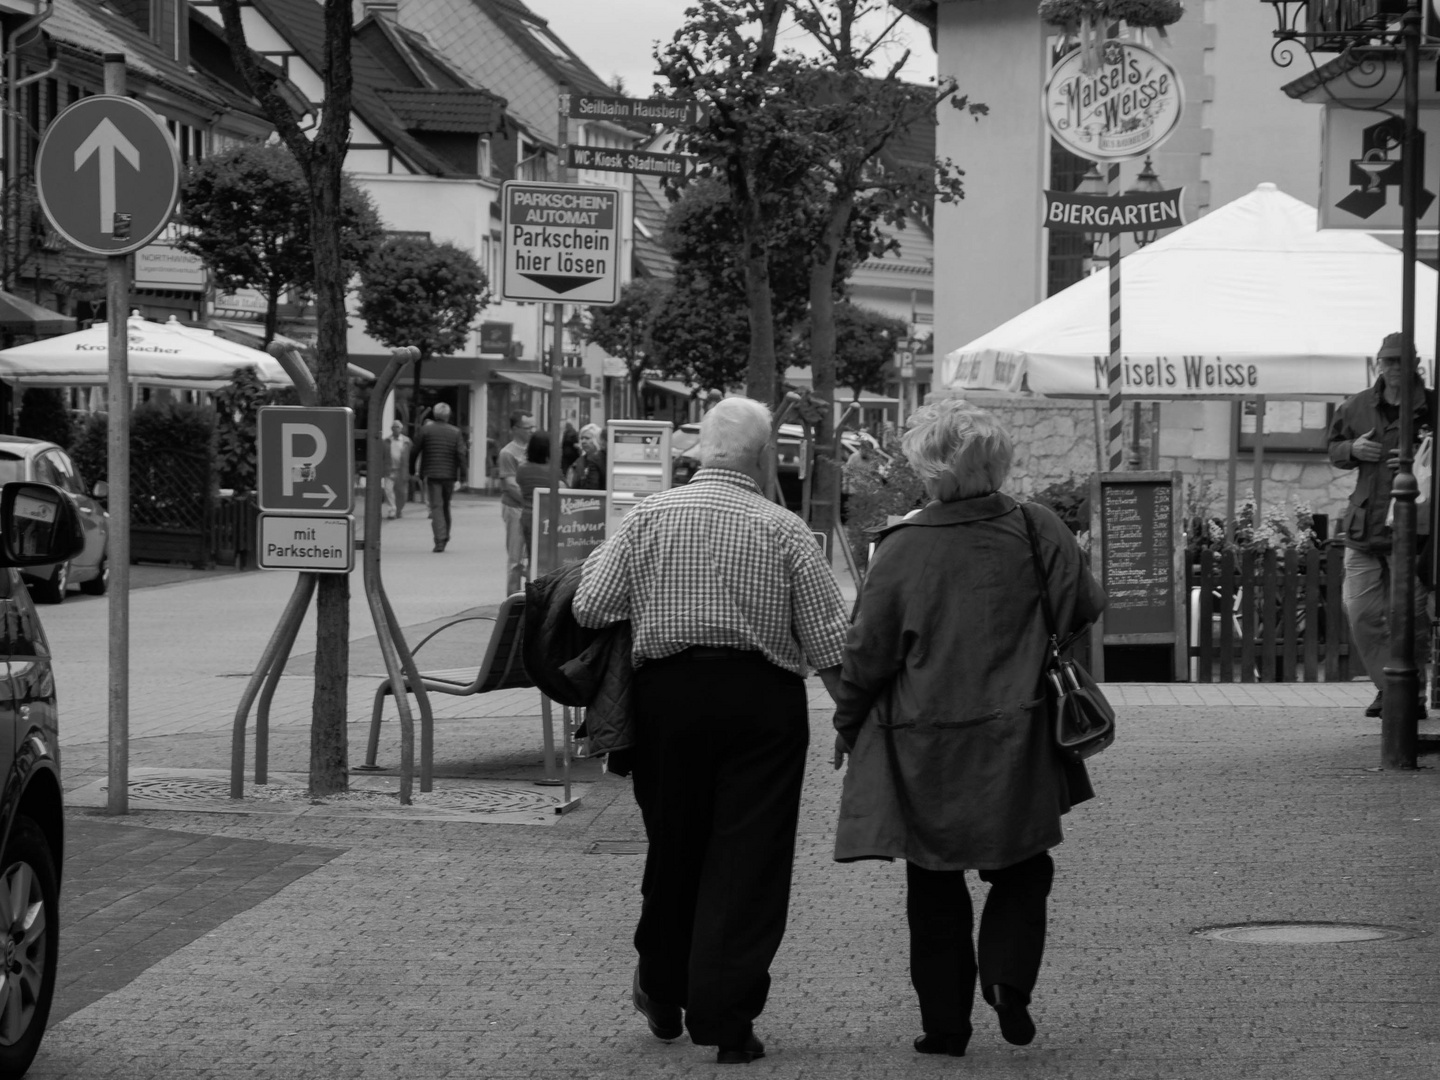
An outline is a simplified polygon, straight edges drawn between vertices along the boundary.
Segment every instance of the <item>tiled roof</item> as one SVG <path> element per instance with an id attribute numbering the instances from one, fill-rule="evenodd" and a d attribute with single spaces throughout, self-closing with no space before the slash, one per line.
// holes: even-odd
<path id="1" fill-rule="evenodd" d="M 352 107 L 357 115 L 386 139 L 398 154 L 423 171 L 435 175 L 454 175 L 455 169 L 408 134 L 403 123 L 380 97 L 378 88 L 396 86 L 396 81 L 387 68 L 361 44 L 352 45 L 351 55 L 353 78 Z M 281 33 L 313 70 L 317 72 L 324 70 L 324 8 L 313 0 L 250 0 L 256 11 Z"/>
<path id="2" fill-rule="evenodd" d="M 483 90 L 440 90 L 405 88 L 380 88 L 377 92 L 382 101 L 388 104 L 408 131 L 490 134 L 500 130 L 504 124 L 503 101 Z"/>
<path id="3" fill-rule="evenodd" d="M 42 26 L 44 33 L 57 42 L 79 52 L 97 57 L 112 53 L 124 53 L 129 69 L 156 83 L 214 107 L 222 102 L 182 65 L 171 59 L 133 24 L 87 0 L 55 0 L 53 14 Z"/>
<path id="4" fill-rule="evenodd" d="M 574 53 L 549 27 L 547 21 L 534 13 L 519 0 L 472 0 L 476 5 L 487 12 L 497 25 L 504 29 L 536 63 L 558 81 L 565 83 L 576 93 L 607 94 L 612 92 L 607 84 Z M 537 35 L 544 37 L 556 50 L 549 48 L 537 39 Z"/>
<path id="5" fill-rule="evenodd" d="M 634 178 L 634 215 L 636 224 L 634 236 L 634 259 L 639 265 L 636 270 L 648 276 L 667 280 L 674 277 L 674 260 L 662 243 L 667 213 L 666 201 L 655 179 L 636 174 Z"/>
<path id="6" fill-rule="evenodd" d="M 355 37 L 394 77 L 397 85 L 441 89 L 471 89 L 473 85 L 431 46 L 425 35 L 400 26 L 388 18 L 368 16 L 356 26 Z"/>

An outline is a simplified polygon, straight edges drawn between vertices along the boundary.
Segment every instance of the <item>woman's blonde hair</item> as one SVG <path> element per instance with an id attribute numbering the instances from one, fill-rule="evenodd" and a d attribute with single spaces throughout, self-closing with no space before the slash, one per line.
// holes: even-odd
<path id="1" fill-rule="evenodd" d="M 999 490 L 1008 476 L 1013 458 L 1013 440 L 1004 425 L 991 413 L 962 399 L 947 399 L 922 407 L 913 414 L 901 441 L 904 454 L 931 496 L 947 502 L 991 493 Z"/>

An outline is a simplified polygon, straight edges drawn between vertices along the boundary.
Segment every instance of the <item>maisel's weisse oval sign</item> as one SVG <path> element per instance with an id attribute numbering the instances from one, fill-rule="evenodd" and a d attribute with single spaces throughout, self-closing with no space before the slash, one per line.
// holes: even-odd
<path id="1" fill-rule="evenodd" d="M 1153 150 L 1173 132 L 1183 109 L 1182 87 L 1174 68 L 1146 47 L 1131 43 L 1110 41 L 1103 46 L 1101 64 L 1089 73 L 1082 70 L 1081 51 L 1072 52 L 1055 64 L 1044 91 L 1043 106 L 1049 128 L 1059 142 L 1078 156 L 1099 162 L 1135 158 Z"/>

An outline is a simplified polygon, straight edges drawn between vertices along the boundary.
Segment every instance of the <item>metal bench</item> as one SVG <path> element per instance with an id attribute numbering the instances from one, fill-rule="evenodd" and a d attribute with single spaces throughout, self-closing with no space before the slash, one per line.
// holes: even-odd
<path id="1" fill-rule="evenodd" d="M 522 664 L 520 645 L 525 605 L 524 593 L 517 593 L 505 598 L 493 620 L 495 624 L 479 667 L 428 671 L 419 671 L 422 692 L 466 696 L 507 689 L 534 687 Z M 385 697 L 394 694 L 392 680 L 386 676 L 377 689 L 373 705 L 365 768 L 375 770 Z M 461 623 L 473 621 L 491 621 L 492 616 L 465 616 L 450 621 L 430 633 L 415 646 L 412 655 L 417 656 L 426 643 L 444 631 Z M 422 747 L 432 746 L 429 709 L 422 711 Z M 545 733 L 548 758 L 553 758 L 553 734 L 548 723 L 550 710 L 545 708 L 546 729 Z M 429 754 L 422 751 L 422 773 L 429 774 Z M 412 693 L 416 691 L 407 682 L 403 690 Z M 552 771 L 547 759 L 547 774 Z"/>

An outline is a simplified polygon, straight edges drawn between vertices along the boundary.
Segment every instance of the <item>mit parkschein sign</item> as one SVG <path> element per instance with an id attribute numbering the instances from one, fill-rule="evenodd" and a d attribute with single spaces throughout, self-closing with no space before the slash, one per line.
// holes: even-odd
<path id="1" fill-rule="evenodd" d="M 618 298 L 620 253 L 620 194 L 618 190 L 587 185 L 564 185 L 527 182 L 506 182 L 503 192 L 503 298 L 508 300 L 603 305 L 613 305 Z"/>

